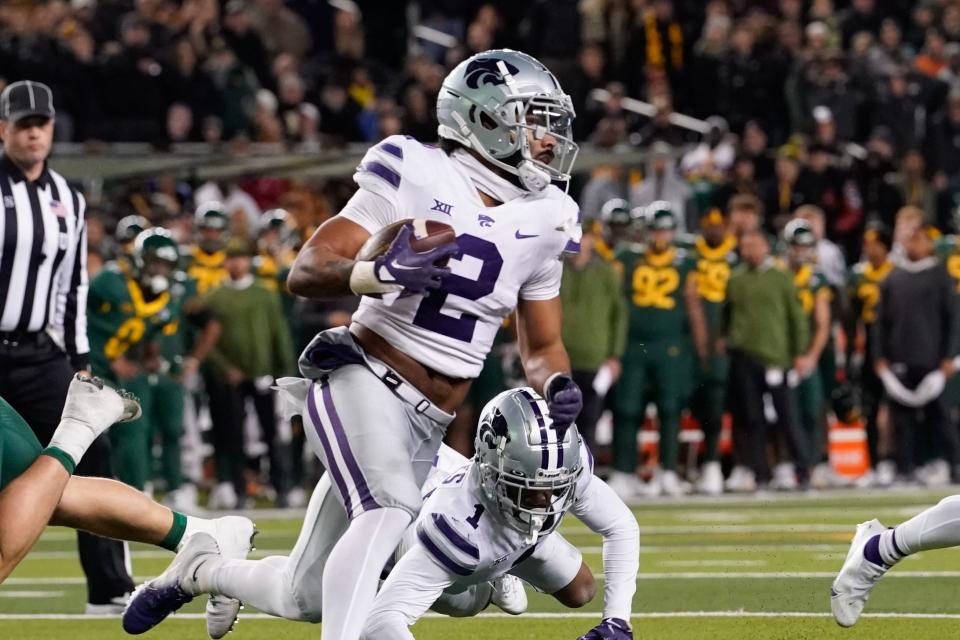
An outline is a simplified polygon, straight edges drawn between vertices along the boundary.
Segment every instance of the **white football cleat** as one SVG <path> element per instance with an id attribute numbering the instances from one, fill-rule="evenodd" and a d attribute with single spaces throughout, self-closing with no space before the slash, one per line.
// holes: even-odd
<path id="1" fill-rule="evenodd" d="M 748 493 L 756 491 L 757 487 L 754 472 L 746 467 L 742 466 L 735 466 L 725 484 L 726 490 L 731 492 Z"/>
<path id="2" fill-rule="evenodd" d="M 521 580 L 513 575 L 506 574 L 491 582 L 493 588 L 490 601 L 503 611 L 511 615 L 518 615 L 523 613 L 527 610 L 528 604 L 527 596 Z"/>
<path id="3" fill-rule="evenodd" d="M 842 627 L 852 627 L 858 620 L 869 597 L 870 592 L 876 583 L 887 571 L 888 567 L 877 565 L 867 560 L 864 555 L 864 546 L 874 536 L 887 530 L 878 520 L 874 519 L 858 525 L 844 564 L 831 588 L 831 607 L 835 621 Z"/>
<path id="4" fill-rule="evenodd" d="M 212 521 L 215 528 L 214 537 L 219 547 L 222 557 L 226 559 L 245 559 L 253 547 L 254 538 L 258 533 L 253 522 L 247 518 L 238 516 L 226 516 Z M 231 630 L 237 621 L 238 615 L 243 606 L 240 600 L 221 595 L 211 595 L 206 605 L 205 616 L 208 635 L 215 640 L 219 640 Z"/>
<path id="5" fill-rule="evenodd" d="M 131 594 L 127 593 L 126 594 L 112 598 L 109 603 L 101 604 L 95 604 L 87 603 L 84 611 L 85 615 L 99 616 L 103 615 L 116 616 L 122 614 L 130 597 Z"/>
<path id="6" fill-rule="evenodd" d="M 639 479 L 635 474 L 627 473 L 619 471 L 611 471 L 609 476 L 606 482 L 616 495 L 626 502 L 636 498 L 641 492 L 642 486 Z"/>
<path id="7" fill-rule="evenodd" d="M 651 487 L 660 494 L 670 497 L 678 497 L 687 494 L 691 488 L 689 483 L 681 479 L 679 475 L 673 470 L 666 470 L 664 471 L 659 471 L 651 482 Z"/>
<path id="8" fill-rule="evenodd" d="M 720 463 L 716 461 L 710 461 L 703 464 L 700 477 L 697 484 L 697 492 L 708 495 L 719 495 L 723 493 L 723 488 L 724 480 Z"/>
<path id="9" fill-rule="evenodd" d="M 211 490 L 208 501 L 208 509 L 215 510 L 232 510 L 237 508 L 238 504 L 238 496 L 232 483 L 228 482 L 220 482 Z"/>
<path id="10" fill-rule="evenodd" d="M 207 533 L 194 533 L 186 540 L 169 566 L 161 575 L 139 586 L 131 597 L 123 614 L 122 625 L 125 631 L 132 635 L 141 634 L 151 629 L 161 622 L 169 615 L 179 609 L 201 593 L 197 573 L 203 563 L 221 557 L 216 540 Z"/>
<path id="11" fill-rule="evenodd" d="M 773 471 L 773 477 L 768 488 L 775 490 L 782 491 L 796 491 L 798 484 L 794 464 L 787 461 L 776 465 Z"/>

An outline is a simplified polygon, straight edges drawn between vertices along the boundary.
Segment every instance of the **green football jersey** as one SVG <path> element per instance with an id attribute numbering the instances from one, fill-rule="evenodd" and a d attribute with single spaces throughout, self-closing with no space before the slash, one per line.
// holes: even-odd
<path id="1" fill-rule="evenodd" d="M 938 255 L 944 263 L 949 273 L 955 284 L 955 290 L 960 294 L 960 237 L 952 235 L 940 238 L 936 244 L 936 251 Z"/>
<path id="2" fill-rule="evenodd" d="M 736 237 L 729 235 L 718 247 L 710 247 L 702 236 L 698 236 L 692 244 L 692 254 L 696 264 L 696 274 L 698 290 L 711 333 L 715 335 L 720 326 L 723 308 L 726 301 L 726 288 L 732 270 L 739 262 Z"/>
<path id="3" fill-rule="evenodd" d="M 687 250 L 675 246 L 661 254 L 654 254 L 636 246 L 623 248 L 616 256 L 624 268 L 624 289 L 630 304 L 629 335 L 631 341 L 678 338 L 689 334 L 687 311 L 683 295 L 687 280 L 695 271 L 695 262 Z"/>
<path id="4" fill-rule="evenodd" d="M 812 318 L 816 298 L 820 295 L 826 295 L 833 296 L 832 289 L 823 273 L 818 270 L 814 265 L 805 264 L 797 272 L 793 273 L 794 283 L 797 289 L 803 312 L 808 318 Z"/>
<path id="5" fill-rule="evenodd" d="M 865 261 L 854 265 L 848 279 L 848 295 L 853 305 L 857 319 L 865 325 L 871 325 L 876 319 L 876 307 L 880 298 L 880 285 L 895 265 L 889 260 L 878 268 Z"/>
<path id="6" fill-rule="evenodd" d="M 114 265 L 108 265 L 90 283 L 88 299 L 88 334 L 90 342 L 91 367 L 94 375 L 114 379 L 109 363 L 123 355 L 136 361 L 141 355 L 142 346 L 165 335 L 170 336 L 177 332 L 181 300 L 167 292 L 150 301 L 146 300 L 141 289 L 135 280 L 124 274 Z"/>

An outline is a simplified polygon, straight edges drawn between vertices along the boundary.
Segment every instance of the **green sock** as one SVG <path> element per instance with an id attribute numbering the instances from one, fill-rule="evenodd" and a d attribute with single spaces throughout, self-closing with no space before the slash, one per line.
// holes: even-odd
<path id="1" fill-rule="evenodd" d="M 187 516 L 173 510 L 173 523 L 170 530 L 164 539 L 158 545 L 164 548 L 175 552 L 185 533 L 187 524 Z"/>

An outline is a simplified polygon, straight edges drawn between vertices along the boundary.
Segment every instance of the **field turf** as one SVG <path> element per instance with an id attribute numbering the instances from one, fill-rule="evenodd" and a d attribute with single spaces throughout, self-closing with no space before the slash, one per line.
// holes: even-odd
<path id="1" fill-rule="evenodd" d="M 855 523 L 878 516 L 886 525 L 900 522 L 950 493 L 946 490 L 872 493 L 826 493 L 814 495 L 647 502 L 634 506 L 641 528 L 641 568 L 635 600 L 634 637 L 654 639 L 902 639 L 921 640 L 954 637 L 960 627 L 960 603 L 956 596 L 960 582 L 960 553 L 950 550 L 920 554 L 902 561 L 875 590 L 864 619 L 851 631 L 838 628 L 829 615 L 829 586 L 844 557 Z M 126 638 L 117 619 L 81 617 L 86 589 L 75 551 L 75 537 L 68 529 L 50 528 L 33 552 L 0 588 L 0 639 L 69 640 Z M 566 610 L 546 596 L 530 592 L 530 614 L 515 618 L 492 612 L 465 621 L 431 616 L 413 628 L 418 640 L 468 640 L 575 639 L 599 621 L 602 596 L 583 610 Z M 275 620 L 246 608 L 231 640 L 268 638 L 272 640 L 319 638 L 319 626 Z M 292 547 L 300 524 L 296 513 L 254 512 L 260 532 L 254 557 L 281 554 Z M 203 602 L 199 599 L 143 638 L 178 640 L 207 637 L 201 615 Z M 595 574 L 602 575 L 600 538 L 570 517 L 562 531 L 582 549 Z M 164 550 L 132 545 L 133 567 L 138 580 L 161 572 L 172 556 Z"/>

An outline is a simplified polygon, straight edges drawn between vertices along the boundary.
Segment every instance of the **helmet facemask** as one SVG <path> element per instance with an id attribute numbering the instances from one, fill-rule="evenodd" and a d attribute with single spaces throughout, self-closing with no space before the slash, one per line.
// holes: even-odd
<path id="1" fill-rule="evenodd" d="M 495 503 L 505 522 L 512 528 L 523 534 L 527 542 L 532 544 L 541 535 L 553 531 L 559 524 L 564 514 L 572 505 L 576 496 L 576 484 L 582 468 L 579 464 L 574 471 L 563 468 L 553 471 L 538 470 L 536 478 L 527 478 L 521 473 L 504 468 L 505 458 L 501 456 L 499 468 L 486 463 L 480 463 L 481 481 L 487 498 Z M 532 495 L 540 492 L 548 494 L 545 501 L 541 496 Z M 542 505 L 536 503 L 539 499 Z"/>

